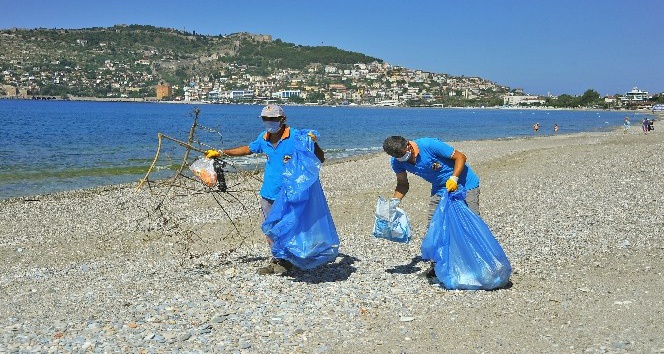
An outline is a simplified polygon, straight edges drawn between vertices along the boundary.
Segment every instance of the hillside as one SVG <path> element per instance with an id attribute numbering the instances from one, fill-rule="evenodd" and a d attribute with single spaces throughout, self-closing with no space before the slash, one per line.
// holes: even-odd
<path id="1" fill-rule="evenodd" d="M 249 67 L 249 73 L 267 74 L 270 70 L 289 69 L 302 70 L 313 64 L 334 64 L 351 65 L 357 63 L 368 63 L 382 60 L 357 53 L 341 50 L 330 46 L 320 47 L 303 46 L 272 39 L 270 35 L 257 35 L 238 33 L 225 36 L 207 36 L 170 29 L 138 25 L 119 25 L 109 28 L 67 29 L 23 29 L 1 30 L 0 35 L 0 67 L 5 68 L 19 62 L 24 67 L 36 66 L 56 70 L 66 70 L 66 66 L 93 69 L 104 65 L 105 61 L 124 63 L 132 63 L 144 60 L 155 61 L 155 74 L 162 78 L 171 79 L 178 68 L 184 69 L 176 75 L 178 79 L 189 79 L 183 74 L 200 75 L 231 64 Z"/>
<path id="2" fill-rule="evenodd" d="M 0 29 L 0 96 L 16 89 L 16 95 L 66 95 L 100 97 L 139 97 L 154 96 L 156 84 L 165 83 L 175 87 L 174 95 L 182 94 L 182 87 L 207 83 L 219 90 L 250 90 L 260 95 L 261 88 L 252 87 L 251 82 L 264 81 L 271 91 L 265 92 L 268 96 L 277 90 L 297 88 L 304 91 L 306 85 L 317 100 L 350 99 L 333 94 L 330 89 L 357 90 L 361 80 L 380 80 L 370 86 L 381 88 L 380 99 L 395 99 L 399 91 L 424 94 L 430 97 L 496 98 L 494 94 L 509 90 L 480 78 L 455 78 L 443 74 L 419 73 L 415 80 L 403 73 L 405 68 L 393 67 L 377 58 L 328 46 L 304 46 L 272 39 L 271 35 L 258 35 L 246 33 L 213 36 L 142 25 L 118 25 L 108 28 L 64 29 Z M 350 100 L 362 100 L 368 90 L 363 90 Z M 394 94 L 384 90 L 396 85 L 400 85 Z M 422 90 L 413 90 L 413 86 L 422 86 Z M 433 78 L 431 85 L 424 83 Z"/>

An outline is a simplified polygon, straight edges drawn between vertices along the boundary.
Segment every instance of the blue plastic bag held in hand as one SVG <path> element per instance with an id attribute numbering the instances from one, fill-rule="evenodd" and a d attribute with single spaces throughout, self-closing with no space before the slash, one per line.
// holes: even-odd
<path id="1" fill-rule="evenodd" d="M 440 202 L 433 216 L 426 235 L 421 245 L 422 259 L 434 260 L 436 276 L 446 289 L 483 290 L 489 290 L 503 287 L 508 284 L 511 273 L 511 266 L 503 250 L 484 221 L 465 204 L 465 190 L 460 189 L 451 193 L 444 192 Z"/>
<path id="2" fill-rule="evenodd" d="M 411 230 L 409 221 L 407 216 L 402 209 L 397 207 L 400 201 L 394 198 L 387 200 L 379 196 L 376 204 L 375 221 L 373 232 L 374 237 L 379 238 L 383 238 L 391 241 L 403 243 L 408 243 L 411 238 Z"/>
<path id="3" fill-rule="evenodd" d="M 296 140 L 294 154 L 284 167 L 284 182 L 281 190 L 262 226 L 262 230 L 272 241 L 272 253 L 275 258 L 288 260 L 300 269 L 310 269 L 331 261 L 335 260 L 338 254 L 339 238 L 319 180 L 320 162 L 314 153 L 314 141 L 307 135 L 308 131 L 303 131 L 296 135 L 290 137 Z"/>

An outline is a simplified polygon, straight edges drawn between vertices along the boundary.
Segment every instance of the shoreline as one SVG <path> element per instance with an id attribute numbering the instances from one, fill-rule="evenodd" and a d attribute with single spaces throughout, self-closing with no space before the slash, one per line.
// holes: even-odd
<path id="1" fill-rule="evenodd" d="M 136 176 L 140 177 L 134 182 L 114 183 L 90 187 L 78 188 L 45 193 L 27 194 L 19 196 L 0 198 L 0 203 L 17 199 L 32 200 L 41 197 L 53 194 L 68 193 L 74 193 L 78 191 L 94 190 L 98 189 L 103 190 L 116 186 L 120 187 L 125 186 L 131 186 L 139 183 L 144 176 L 144 172 Z M 572 136 L 590 134 L 601 134 L 609 132 L 613 132 L 617 133 L 622 132 L 622 128 L 615 127 L 609 128 L 607 127 L 605 131 L 588 132 L 566 133 L 557 134 L 549 133 L 540 133 L 530 136 L 521 136 L 497 138 L 478 140 L 463 140 L 457 141 L 451 140 L 447 142 L 453 145 L 463 143 L 500 141 L 520 139 L 531 139 L 562 136 Z M 374 156 L 379 156 L 385 154 L 381 151 L 377 150 L 357 154 L 352 156 L 327 158 L 324 166 L 363 159 L 368 159 Z M 262 167 L 250 168 L 245 169 L 240 167 L 239 171 L 246 173 L 262 173 Z M 159 180 L 154 181 L 159 183 Z"/>
<path id="2" fill-rule="evenodd" d="M 459 352 L 511 353 L 516 352 L 663 352 L 663 339 L 664 241 L 661 237 L 664 189 L 664 157 L 652 151 L 664 151 L 663 135 L 614 132 L 580 133 L 523 138 L 454 142 L 453 146 L 468 155 L 468 162 L 481 178 L 481 215 L 505 251 L 513 267 L 512 287 L 493 291 L 448 291 L 418 275 L 428 266 L 418 260 L 420 243 L 425 232 L 429 185 L 411 175 L 411 189 L 400 205 L 409 215 L 414 236 L 410 244 L 399 244 L 371 237 L 376 196 L 391 194 L 396 180 L 384 153 L 322 165 L 321 181 L 341 242 L 340 255 L 334 263 L 309 271 L 296 271 L 286 276 L 258 276 L 255 270 L 266 262 L 270 254 L 259 228 L 256 180 L 239 181 L 233 198 L 217 198 L 191 185 L 137 190 L 128 184 L 44 195 L 36 201 L 0 201 L 0 257 L 0 351 L 180 351 L 295 352 L 344 353 L 351 351 L 390 353 L 431 353 L 447 347 Z"/>
<path id="3" fill-rule="evenodd" d="M 358 108 L 384 108 L 407 109 L 470 109 L 493 110 L 499 109 L 508 110 L 534 110 L 557 111 L 565 111 L 630 112 L 634 114 L 646 114 L 655 117 L 660 117 L 650 109 L 611 109 L 589 108 L 572 108 L 538 107 L 504 106 L 495 106 L 491 107 L 477 106 L 464 107 L 464 106 L 395 106 L 383 106 L 374 104 L 370 105 L 357 105 L 301 104 L 281 103 L 282 106 L 330 107 L 341 108 L 347 107 Z M 51 99 L 33 99 L 31 98 L 0 96 L 0 101 L 5 100 L 38 101 L 86 102 L 148 103 L 169 104 L 208 105 L 256 105 L 260 106 L 264 103 L 217 103 L 202 101 L 160 101 L 155 98 L 144 99 L 142 98 L 107 98 L 85 97 L 75 97 L 68 99 L 59 98 Z"/>

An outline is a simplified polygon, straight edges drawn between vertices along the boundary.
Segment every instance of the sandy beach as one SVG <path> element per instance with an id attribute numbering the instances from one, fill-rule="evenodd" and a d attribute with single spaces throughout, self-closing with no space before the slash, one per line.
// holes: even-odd
<path id="1" fill-rule="evenodd" d="M 401 204 L 411 219 L 415 238 L 408 244 L 399 244 L 371 237 L 376 197 L 390 196 L 396 183 L 386 154 L 377 154 L 324 165 L 320 176 L 341 241 L 340 255 L 335 262 L 310 271 L 296 271 L 284 276 L 258 276 L 255 271 L 269 259 L 269 250 L 259 228 L 256 176 L 238 176 L 231 182 L 233 193 L 210 193 L 197 185 L 143 187 L 139 191 L 134 184 L 0 201 L 0 353 L 47 352 L 103 352 L 364 353 L 664 353 L 664 204 L 664 135 L 657 130 L 645 136 L 634 128 L 625 136 L 622 131 L 451 143 L 468 156 L 468 162 L 481 178 L 481 214 L 506 252 L 513 267 L 512 287 L 493 291 L 450 291 L 419 275 L 428 266 L 418 258 L 425 229 L 429 185 L 412 175 L 410 192 Z"/>

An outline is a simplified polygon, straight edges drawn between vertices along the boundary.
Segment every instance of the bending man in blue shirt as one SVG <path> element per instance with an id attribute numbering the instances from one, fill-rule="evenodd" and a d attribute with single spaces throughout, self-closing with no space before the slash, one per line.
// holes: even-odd
<path id="1" fill-rule="evenodd" d="M 424 179 L 432 185 L 428 217 L 429 223 L 441 199 L 440 194 L 445 190 L 451 192 L 456 190 L 460 184 L 466 191 L 466 203 L 470 209 L 480 216 L 479 201 L 480 190 L 479 185 L 479 178 L 466 163 L 466 156 L 451 146 L 435 138 L 421 138 L 410 142 L 401 136 L 391 136 L 384 140 L 383 149 L 388 155 L 392 156 L 391 163 L 392 168 L 396 175 L 397 183 L 393 197 L 401 200 L 407 193 L 409 189 L 408 172 L 412 173 Z M 433 267 L 425 275 L 434 277 Z"/>
<path id="2" fill-rule="evenodd" d="M 290 138 L 299 132 L 286 124 L 286 115 L 279 105 L 269 104 L 262 109 L 261 118 L 265 126 L 266 130 L 260 133 L 255 140 L 248 145 L 227 149 L 221 151 L 211 150 L 206 151 L 206 157 L 211 158 L 218 157 L 222 154 L 234 157 L 243 156 L 258 153 L 266 154 L 267 160 L 264 172 L 263 184 L 260 190 L 260 203 L 262 211 L 263 219 L 267 216 L 282 187 L 284 166 L 291 158 L 294 152 L 294 140 Z M 262 275 L 269 274 L 283 274 L 294 266 L 286 260 L 274 259 L 267 266 L 259 269 L 258 273 Z M 314 142 L 314 153 L 320 161 L 324 162 L 324 151 Z M 315 141 L 317 137 L 310 135 Z"/>

